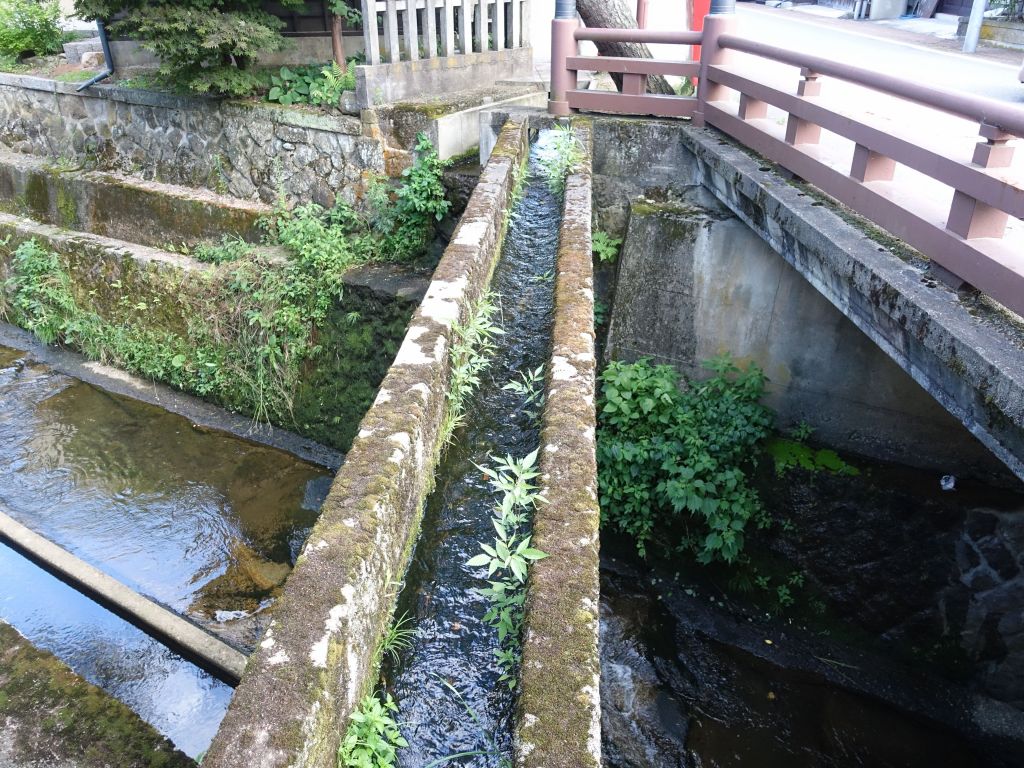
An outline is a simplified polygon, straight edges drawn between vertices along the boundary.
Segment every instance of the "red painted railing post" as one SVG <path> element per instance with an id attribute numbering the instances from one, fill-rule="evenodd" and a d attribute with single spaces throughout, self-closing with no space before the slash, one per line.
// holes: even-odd
<path id="1" fill-rule="evenodd" d="M 637 0 L 636 20 L 638 29 L 647 29 L 648 7 L 648 0 Z"/>
<path id="2" fill-rule="evenodd" d="M 718 45 L 718 39 L 721 35 L 736 33 L 739 21 L 733 13 L 720 14 L 714 13 L 705 16 L 701 49 L 700 70 L 697 94 L 698 106 L 693 116 L 693 125 L 700 127 L 704 127 L 704 105 L 710 101 L 714 101 L 722 89 L 708 78 L 708 68 L 713 65 L 725 64 L 731 57 L 732 52 Z"/>
<path id="3" fill-rule="evenodd" d="M 1007 213 L 999 209 L 983 204 L 963 191 L 955 190 L 947 222 L 947 228 L 964 239 L 983 238 L 1002 238 L 1009 218 Z M 1010 166 L 1014 147 L 1007 142 L 1015 137 L 997 128 L 999 127 L 982 122 L 979 132 L 984 141 L 979 142 L 974 151 L 973 163 L 984 168 L 997 168 Z"/>
<path id="4" fill-rule="evenodd" d="M 567 100 L 567 92 L 578 88 L 578 72 L 567 69 L 567 58 L 578 55 L 578 45 L 574 34 L 581 24 L 577 18 L 555 18 L 552 23 L 551 68 L 551 79 L 548 112 L 553 115 L 565 116 L 572 113 Z"/>

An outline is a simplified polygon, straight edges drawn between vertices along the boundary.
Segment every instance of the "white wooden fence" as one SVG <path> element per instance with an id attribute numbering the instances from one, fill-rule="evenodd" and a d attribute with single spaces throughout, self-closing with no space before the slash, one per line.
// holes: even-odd
<path id="1" fill-rule="evenodd" d="M 529 20 L 530 0 L 362 0 L 363 23 L 366 61 L 371 65 L 453 56 L 477 52 L 498 51 L 529 46 Z"/>

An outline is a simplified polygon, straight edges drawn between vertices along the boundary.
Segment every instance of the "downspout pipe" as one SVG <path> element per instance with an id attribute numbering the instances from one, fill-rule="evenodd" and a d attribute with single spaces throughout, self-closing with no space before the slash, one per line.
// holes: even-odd
<path id="1" fill-rule="evenodd" d="M 555 15 L 555 19 L 575 19 L 577 16 L 577 7 L 576 0 L 556 0 Z"/>
<path id="2" fill-rule="evenodd" d="M 102 19 L 97 19 L 96 22 L 105 63 L 106 69 L 78 87 L 75 92 L 80 92 L 111 76 L 114 72 L 114 67 L 105 24 Z"/>
<path id="3" fill-rule="evenodd" d="M 709 13 L 718 15 L 725 14 L 735 14 L 735 4 L 736 0 L 711 0 L 710 4 Z"/>

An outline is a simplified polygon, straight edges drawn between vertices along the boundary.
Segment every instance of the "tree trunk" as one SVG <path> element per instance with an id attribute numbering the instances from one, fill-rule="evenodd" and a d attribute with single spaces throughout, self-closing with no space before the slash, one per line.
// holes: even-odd
<path id="1" fill-rule="evenodd" d="M 635 6 L 631 8 L 628 0 L 577 0 L 577 9 L 586 26 L 593 28 L 636 28 Z M 632 43 L 597 43 L 598 52 L 603 56 L 611 56 L 641 58 L 653 58 L 647 45 Z M 675 94 L 674 90 L 663 76 L 648 76 L 648 92 L 658 94 Z M 617 86 L 621 91 L 621 76 L 617 74 L 613 76 Z"/>
<path id="2" fill-rule="evenodd" d="M 343 33 L 343 21 L 341 17 L 335 14 L 331 14 L 331 32 L 333 55 L 336 62 L 342 70 L 346 70 L 346 57 Z"/>

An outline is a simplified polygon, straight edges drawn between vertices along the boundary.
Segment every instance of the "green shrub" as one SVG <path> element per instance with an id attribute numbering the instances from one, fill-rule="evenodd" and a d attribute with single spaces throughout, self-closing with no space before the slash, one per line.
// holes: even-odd
<path id="1" fill-rule="evenodd" d="M 681 387 L 678 375 L 671 366 L 652 366 L 647 358 L 635 363 L 611 362 L 601 375 L 598 440 L 599 481 L 602 522 L 632 536 L 643 555 L 651 541 L 658 541 L 672 551 L 686 550 L 695 553 L 699 562 L 735 561 L 743 549 L 749 522 L 764 526 L 768 522 L 756 491 L 750 487 L 743 467 L 752 460 L 757 443 L 768 435 L 772 420 L 770 411 L 760 404 L 766 380 L 762 371 L 753 365 L 741 370 L 726 356 L 704 363 L 715 375 L 703 381 L 686 381 Z"/>
<path id="2" fill-rule="evenodd" d="M 282 67 L 277 74 L 271 75 L 271 86 L 266 100 L 286 105 L 299 104 L 310 104 L 318 106 L 338 106 L 343 91 L 355 89 L 355 60 L 349 62 L 347 69 L 343 70 L 335 61 L 325 66 L 291 67 Z"/>
<path id="3" fill-rule="evenodd" d="M 0 58 L 7 60 L 16 60 L 25 54 L 40 55 L 60 52 L 62 44 L 62 31 L 59 24 L 60 18 L 60 8 L 58 0 L 0 0 Z"/>
<path id="4" fill-rule="evenodd" d="M 607 233 L 599 230 L 593 233 L 592 244 L 592 251 L 594 256 L 602 263 L 612 263 L 618 258 L 623 241 L 622 239 L 612 237 Z"/>
<path id="5" fill-rule="evenodd" d="M 394 717 L 398 709 L 389 693 L 383 701 L 371 694 L 363 698 L 358 709 L 350 715 L 351 722 L 339 750 L 337 763 L 340 768 L 393 768 L 397 761 L 397 750 L 408 746 L 407 742 L 401 735 Z"/>
<path id="6" fill-rule="evenodd" d="M 159 56 L 161 78 L 180 89 L 201 93 L 213 93 L 239 96 L 248 94 L 265 85 L 265 77 L 252 67 L 258 54 L 281 50 L 286 44 L 280 33 L 282 21 L 262 10 L 260 0 L 76 0 L 77 13 L 85 19 L 110 19 L 121 12 L 124 16 L 110 27 L 113 33 L 139 37 L 144 48 Z M 286 9 L 300 7 L 304 0 L 280 0 Z"/>

